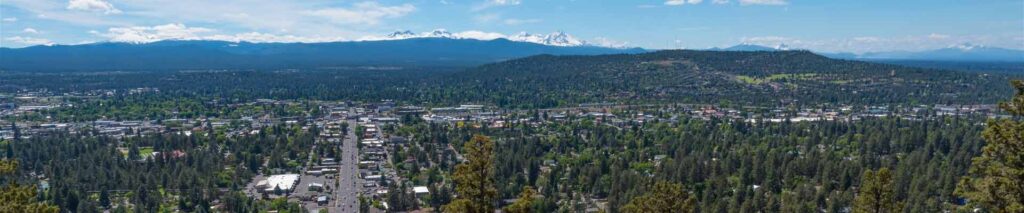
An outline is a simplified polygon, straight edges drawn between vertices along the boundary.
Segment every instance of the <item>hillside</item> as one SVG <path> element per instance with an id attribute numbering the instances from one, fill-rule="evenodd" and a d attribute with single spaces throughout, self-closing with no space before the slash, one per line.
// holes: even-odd
<path id="1" fill-rule="evenodd" d="M 674 50 L 648 53 L 592 56 L 538 56 L 485 65 L 456 74 L 445 80 L 450 89 L 435 99 L 458 99 L 454 101 L 490 101 L 502 105 L 525 107 L 563 106 L 568 104 L 605 101 L 625 103 L 634 102 L 682 102 L 775 105 L 829 103 L 841 104 L 848 103 L 886 104 L 893 103 L 991 103 L 1010 93 L 1006 76 L 924 69 L 856 61 L 831 59 L 805 51 L 743 52 Z"/>
<path id="2" fill-rule="evenodd" d="M 804 51 L 763 51 L 759 52 L 674 50 L 647 53 L 586 56 L 566 56 L 540 55 L 461 69 L 423 67 L 381 70 L 369 68 L 337 69 L 301 69 L 292 71 L 196 72 L 119 72 L 112 74 L 37 74 L 13 72 L 0 78 L 0 91 L 42 87 L 52 91 L 64 92 L 85 89 L 130 89 L 142 87 L 154 87 L 166 92 L 190 94 L 196 92 L 222 97 L 291 99 L 296 98 L 311 98 L 327 100 L 352 99 L 371 101 L 390 99 L 440 106 L 474 102 L 514 108 L 562 107 L 595 102 L 634 103 L 699 103 L 765 106 L 837 104 L 948 104 L 995 103 L 1012 92 L 1007 83 L 1018 74 L 978 73 L 906 67 L 899 65 L 832 59 Z"/>
<path id="3" fill-rule="evenodd" d="M 540 54 L 567 55 L 584 55 L 645 52 L 641 49 L 624 49 L 589 46 L 555 46 L 513 41 L 504 39 L 486 40 L 442 38 L 408 38 L 410 39 L 370 41 L 315 43 L 261 43 L 214 41 L 164 41 L 140 44 L 122 43 L 101 43 L 77 45 L 36 46 L 16 49 L 0 48 L 0 69 L 16 71 L 72 71 L 157 70 L 219 69 L 304 69 L 343 66 L 381 65 L 392 66 L 470 66 Z"/>

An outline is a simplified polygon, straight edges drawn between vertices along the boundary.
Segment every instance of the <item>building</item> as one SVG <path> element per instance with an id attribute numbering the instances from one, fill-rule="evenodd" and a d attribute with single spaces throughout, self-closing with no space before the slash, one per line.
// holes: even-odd
<path id="1" fill-rule="evenodd" d="M 324 188 L 324 184 L 320 183 L 312 183 L 308 184 L 308 190 L 313 191 L 319 191 L 317 192 L 323 191 Z"/>
<path id="2" fill-rule="evenodd" d="M 422 196 L 430 193 L 428 187 L 424 186 L 416 186 L 412 188 L 414 189 L 413 190 L 416 196 Z"/>
<path id="3" fill-rule="evenodd" d="M 316 200 L 317 204 L 320 205 L 324 205 L 328 203 L 328 199 L 327 196 L 319 196 Z"/>
<path id="4" fill-rule="evenodd" d="M 279 188 L 283 192 L 291 192 L 299 180 L 299 174 L 282 174 L 280 175 L 273 175 L 269 177 L 265 180 L 259 181 L 256 186 L 258 189 L 262 190 L 266 193 L 275 193 L 275 188 Z"/>

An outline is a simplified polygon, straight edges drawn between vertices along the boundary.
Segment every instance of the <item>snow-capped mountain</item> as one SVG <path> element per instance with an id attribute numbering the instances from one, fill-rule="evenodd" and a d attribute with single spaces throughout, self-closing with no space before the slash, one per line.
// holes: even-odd
<path id="1" fill-rule="evenodd" d="M 939 60 L 962 61 L 1024 61 L 1024 51 L 1020 50 L 992 47 L 967 43 L 949 45 L 948 47 L 939 49 L 913 52 L 909 51 L 871 52 L 858 55 L 857 58 L 866 59 L 887 59 L 910 60 Z"/>
<path id="2" fill-rule="evenodd" d="M 448 31 L 444 29 L 437 29 L 429 32 L 415 33 L 408 30 L 397 31 L 386 35 L 382 37 L 368 37 L 361 39 L 365 41 L 382 40 L 395 40 L 415 38 L 441 38 L 464 39 L 491 40 L 501 38 L 514 41 L 534 43 L 552 46 L 561 46 L 565 47 L 580 46 L 602 46 L 600 45 L 595 45 L 566 33 L 560 31 L 548 34 L 533 34 L 525 32 L 510 36 L 497 33 L 490 33 L 474 31 L 470 31 L 454 33 Z"/>
<path id="3" fill-rule="evenodd" d="M 410 31 L 407 30 L 403 31 L 397 31 L 389 34 L 385 36 L 385 38 L 396 39 L 404 39 L 417 37 L 417 35 Z"/>
<path id="4" fill-rule="evenodd" d="M 509 40 L 527 42 L 549 45 L 554 46 L 583 46 L 588 45 L 588 43 L 575 37 L 560 31 L 545 35 L 537 34 L 531 34 L 526 32 L 522 32 L 516 35 L 508 37 Z"/>
<path id="5" fill-rule="evenodd" d="M 785 43 L 781 43 L 773 48 L 776 50 L 791 50 L 791 48 L 787 45 Z"/>
<path id="6" fill-rule="evenodd" d="M 456 38 L 453 34 L 444 29 L 437 29 L 430 32 L 417 33 L 407 30 L 402 31 L 398 31 L 388 34 L 383 37 L 368 37 L 361 40 L 394 40 L 416 38 Z"/>
<path id="7" fill-rule="evenodd" d="M 958 49 L 962 51 L 971 51 L 976 49 L 985 48 L 987 47 L 983 45 L 977 45 L 969 43 L 962 43 L 960 44 L 951 45 L 946 49 Z"/>

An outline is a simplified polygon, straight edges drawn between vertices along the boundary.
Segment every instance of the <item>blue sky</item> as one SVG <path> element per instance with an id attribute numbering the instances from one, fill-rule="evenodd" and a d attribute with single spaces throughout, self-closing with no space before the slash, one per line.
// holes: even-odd
<path id="1" fill-rule="evenodd" d="M 791 47 L 832 52 L 855 52 L 935 49 L 963 43 L 1018 49 L 1024 49 L 1024 0 L 704 0 L 632 1 L 481 0 L 352 1 L 303 0 L 299 1 L 201 0 L 2 0 L 0 4 L 0 47 L 17 47 L 42 44 L 75 44 L 108 41 L 144 42 L 165 39 L 206 39 L 266 42 L 307 42 L 361 40 L 383 35 L 397 30 L 428 31 L 441 28 L 470 35 L 485 35 L 489 38 L 516 34 L 520 32 L 543 33 L 562 31 L 594 44 L 635 46 L 654 49 L 683 48 L 698 49 L 748 43 L 772 46 L 784 43 Z"/>

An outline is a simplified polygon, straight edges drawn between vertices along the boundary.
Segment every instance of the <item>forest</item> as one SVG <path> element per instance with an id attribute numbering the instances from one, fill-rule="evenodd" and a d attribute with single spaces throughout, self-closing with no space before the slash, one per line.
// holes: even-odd
<path id="1" fill-rule="evenodd" d="M 541 198 L 531 204 L 532 212 L 574 212 L 587 209 L 592 200 L 606 200 L 612 213 L 650 189 L 644 187 L 659 181 L 681 183 L 695 197 L 697 210 L 701 212 L 751 212 L 757 210 L 772 212 L 808 212 L 820 209 L 830 212 L 842 212 L 853 203 L 865 171 L 886 168 L 892 170 L 896 198 L 911 212 L 937 212 L 954 209 L 965 201 L 953 193 L 962 175 L 966 174 L 972 158 L 980 154 L 984 141 L 979 134 L 983 120 L 966 118 L 950 118 L 936 121 L 909 121 L 897 119 L 874 119 L 851 123 L 833 122 L 784 123 L 761 125 L 725 120 L 683 120 L 677 123 L 658 123 L 622 130 L 588 121 L 534 127 L 522 125 L 503 129 L 482 129 L 439 126 L 419 123 L 397 131 L 401 134 L 409 134 L 416 145 L 406 150 L 397 151 L 395 159 L 412 168 L 436 164 L 439 171 L 411 172 L 407 174 L 418 184 L 422 183 L 441 188 L 452 187 L 451 182 L 442 183 L 438 173 L 454 170 L 454 155 L 441 149 L 449 144 L 459 148 L 474 135 L 487 135 L 494 139 L 494 181 L 499 199 L 514 199 L 526 187 L 536 189 Z M 438 193 L 450 193 L 455 189 L 443 189 Z M 444 204 L 447 200 L 433 203 Z"/>
<path id="2" fill-rule="evenodd" d="M 300 208 L 283 200 L 271 202 L 255 202 L 242 193 L 246 183 L 256 174 L 269 174 L 273 171 L 296 171 L 308 157 L 315 133 L 286 126 L 272 126 L 264 129 L 260 134 L 238 138 L 226 138 L 222 132 L 197 133 L 190 136 L 175 134 L 153 135 L 140 135 L 120 140 L 88 133 L 74 134 L 60 134 L 23 140 L 5 141 L 3 148 L 6 159 L 16 159 L 19 165 L 13 173 L 22 175 L 21 182 L 33 181 L 40 177 L 46 177 L 46 190 L 37 197 L 66 212 L 101 212 L 117 203 L 132 203 L 134 210 L 120 204 L 112 212 L 148 212 L 167 211 L 173 208 L 185 212 L 209 211 L 213 201 L 223 202 L 225 212 L 247 212 L 271 210 L 291 210 L 296 213 Z"/>
<path id="3" fill-rule="evenodd" d="M 939 70 L 830 59 L 804 51 L 752 52 L 661 51 L 636 55 L 568 56 L 541 55 L 465 69 L 421 68 L 318 70 L 65 73 L 1 73 L 0 92 L 7 94 L 46 94 L 62 98 L 61 107 L 5 117 L 4 125 L 18 134 L 17 122 L 87 122 L 99 120 L 158 120 L 174 118 L 238 118 L 254 114 L 299 118 L 325 115 L 317 101 L 340 100 L 362 104 L 387 100 L 403 105 L 438 106 L 477 103 L 522 114 L 502 118 L 502 126 L 476 125 L 469 120 L 447 123 L 429 122 L 418 116 L 404 115 L 399 123 L 380 127 L 384 133 L 409 139 L 408 143 L 387 150 L 388 167 L 408 182 L 386 184 L 391 212 L 424 209 L 447 212 L 579 212 L 597 209 L 612 212 L 963 212 L 973 211 L 1024 212 L 1024 174 L 1020 156 L 1024 109 L 1024 81 L 1009 81 L 1020 75 Z M 0 183 L 10 184 L 0 192 L 0 199 L 9 200 L 0 209 L 35 209 L 39 212 L 208 212 L 303 212 L 303 207 L 286 199 L 253 199 L 244 188 L 255 176 L 299 172 L 319 155 L 338 158 L 338 148 L 315 147 L 319 129 L 298 118 L 293 124 L 279 123 L 232 136 L 220 129 L 196 126 L 187 134 L 171 131 L 158 134 L 130 133 L 123 137 L 108 137 L 96 131 L 58 132 L 0 141 Z M 610 125 L 604 117 L 574 117 L 557 121 L 536 110 L 598 102 L 661 106 L 680 103 L 711 104 L 719 106 L 760 106 L 994 104 L 1002 100 L 998 116 L 955 115 L 924 119 L 879 116 L 844 120 L 756 122 L 741 119 L 678 117 L 657 111 L 653 121 L 621 126 Z M 294 100 L 293 104 L 245 104 L 263 99 Z M 410 193 L 412 186 L 426 186 L 430 192 L 422 197 Z M 140 88 L 154 88 L 152 92 L 124 92 Z M 364 126 L 354 130 L 363 136 Z"/>
<path id="4" fill-rule="evenodd" d="M 489 64 L 471 68 L 439 67 L 351 67 L 293 70 L 220 70 L 165 72 L 26 73 L 22 72 L 0 73 L 0 92 L 14 92 L 29 89 L 40 89 L 57 94 L 81 94 L 88 91 L 126 90 L 140 88 L 156 88 L 161 90 L 155 101 L 164 101 L 178 97 L 215 99 L 227 103 L 248 101 L 262 98 L 275 99 L 376 101 L 387 99 L 415 105 L 440 106 L 468 103 L 490 104 L 505 108 L 542 108 L 575 106 L 582 103 L 605 102 L 628 104 L 659 103 L 691 103 L 771 106 L 834 104 L 881 104 L 904 105 L 931 104 L 992 104 L 1013 92 L 1006 82 L 1021 75 L 1008 73 L 972 72 L 919 68 L 866 62 L 831 59 L 805 51 L 735 52 L 674 50 L 647 53 L 588 56 L 562 56 L 542 55 Z"/>

